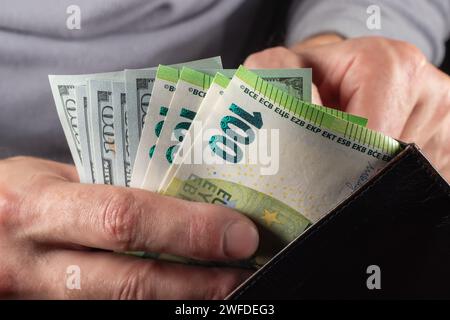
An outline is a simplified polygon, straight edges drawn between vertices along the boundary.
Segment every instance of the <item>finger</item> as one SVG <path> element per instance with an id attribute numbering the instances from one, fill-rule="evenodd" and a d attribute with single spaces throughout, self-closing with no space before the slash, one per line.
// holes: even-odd
<path id="1" fill-rule="evenodd" d="M 385 40 L 377 38 L 350 40 L 341 43 L 302 50 L 299 54 L 308 66 L 313 68 L 314 77 L 323 101 L 326 105 L 337 106 L 342 106 L 347 112 L 369 118 L 369 127 L 397 138 L 399 137 L 419 97 L 417 89 L 412 83 L 420 78 L 420 72 L 426 63 L 425 59 L 418 49 L 404 43 Z M 384 54 L 372 54 L 378 51 Z"/>
<path id="2" fill-rule="evenodd" d="M 222 260 L 246 258 L 253 254 L 258 245 L 258 235 L 256 227 L 248 218 L 226 207 L 185 201 L 156 194 L 141 190 L 97 185 L 84 185 L 54 181 L 42 181 L 34 187 L 40 190 L 39 199 L 29 197 L 22 206 L 22 211 L 35 212 L 33 222 L 27 224 L 29 236 L 38 241 L 49 243 L 65 243 L 118 251 L 142 251 L 175 254 L 200 259 Z"/>
<path id="3" fill-rule="evenodd" d="M 129 256 L 103 252 L 67 251 L 56 251 L 48 255 L 36 268 L 35 283 L 45 284 L 40 289 L 37 298 L 56 299 L 192 299 L 222 299 L 241 282 L 249 276 L 249 271 L 227 268 L 210 268 L 168 263 L 159 261 L 142 259 Z M 36 298 L 32 296 L 28 298 Z"/>
<path id="4" fill-rule="evenodd" d="M 325 45 L 317 47 L 296 47 L 295 51 L 298 57 L 299 64 L 303 67 L 312 68 L 314 83 L 316 84 L 322 100 L 327 106 L 332 106 L 336 107 L 340 105 L 339 93 L 337 89 L 342 81 L 343 76 L 348 68 L 349 62 L 347 61 L 350 55 L 350 51 L 347 50 L 347 46 L 340 44 L 335 44 L 331 45 Z M 338 63 L 334 57 L 338 53 L 341 59 Z"/>
<path id="5" fill-rule="evenodd" d="M 359 87 L 351 94 L 348 98 L 348 102 L 342 104 L 346 112 L 364 117 L 368 119 L 368 128 L 378 131 L 395 138 L 399 138 L 410 115 L 415 104 L 415 100 L 399 94 L 398 84 L 404 81 L 400 79 L 396 80 L 392 79 L 379 79 L 381 82 L 373 83 L 361 83 Z"/>
<path id="6" fill-rule="evenodd" d="M 434 136 L 441 130 L 445 130 L 444 126 L 450 127 L 449 121 L 450 107 L 450 77 L 437 69 L 431 65 L 427 65 L 423 78 L 428 81 L 421 81 L 419 99 L 410 116 L 406 124 L 400 137 L 401 140 L 407 142 L 414 142 L 422 147 L 426 145 L 430 139 Z M 441 142 L 445 145 L 445 139 Z"/>
<path id="7" fill-rule="evenodd" d="M 2 160 L 3 164 L 0 168 L 0 175 L 12 185 L 15 184 L 21 185 L 27 182 L 37 176 L 44 176 L 53 177 L 57 179 L 73 182 L 78 182 L 79 180 L 78 174 L 76 168 L 72 165 L 62 163 L 53 161 L 30 157 L 14 157 Z"/>
<path id="8" fill-rule="evenodd" d="M 253 54 L 248 57 L 244 62 L 244 66 L 250 69 L 273 69 L 296 68 L 300 68 L 300 64 L 299 57 L 295 53 L 288 49 L 284 47 L 274 47 Z"/>
<path id="9" fill-rule="evenodd" d="M 312 102 L 313 104 L 322 105 L 322 100 L 319 93 L 318 89 L 316 85 L 312 84 Z"/>

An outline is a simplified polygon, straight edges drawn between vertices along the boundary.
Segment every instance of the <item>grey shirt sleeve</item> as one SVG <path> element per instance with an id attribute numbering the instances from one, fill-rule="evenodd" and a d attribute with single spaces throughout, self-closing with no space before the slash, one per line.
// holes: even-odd
<path id="1" fill-rule="evenodd" d="M 437 65 L 441 63 L 445 53 L 445 42 L 450 35 L 450 0 L 302 0 L 295 0 L 290 12 L 288 24 L 288 32 L 286 42 L 288 46 L 312 36 L 322 33 L 333 32 L 348 38 L 371 35 L 378 35 L 409 42 L 420 48 L 430 61 Z M 370 30 L 367 25 L 367 21 L 370 15 L 367 11 L 370 5 L 377 5 L 380 9 L 380 29 Z"/>

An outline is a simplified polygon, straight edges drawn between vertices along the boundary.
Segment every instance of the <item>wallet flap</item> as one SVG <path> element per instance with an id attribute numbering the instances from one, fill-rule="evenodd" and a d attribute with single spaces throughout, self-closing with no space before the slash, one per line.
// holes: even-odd
<path id="1" fill-rule="evenodd" d="M 231 294 L 227 299 L 290 299 L 315 298 L 450 298 L 450 187 L 431 165 L 414 144 L 408 146 L 401 152 L 382 170 L 365 185 L 318 222 L 308 229 Z M 374 268 L 378 268 L 379 289 L 372 286 Z"/>

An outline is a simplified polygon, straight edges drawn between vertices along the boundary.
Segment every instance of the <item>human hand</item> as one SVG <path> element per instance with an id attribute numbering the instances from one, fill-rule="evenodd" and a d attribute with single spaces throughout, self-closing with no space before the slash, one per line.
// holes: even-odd
<path id="1" fill-rule="evenodd" d="M 313 71 L 313 78 L 324 105 L 337 107 L 344 111 L 369 118 L 368 127 L 405 142 L 414 142 L 419 145 L 427 156 L 448 181 L 450 180 L 450 77 L 439 70 L 429 63 L 419 49 L 407 43 L 379 37 L 368 37 L 345 40 L 333 35 L 323 35 L 290 48 L 278 47 L 269 49 L 253 54 L 247 58 L 245 65 L 250 68 L 288 68 L 311 67 Z"/>
<path id="2" fill-rule="evenodd" d="M 244 216 L 225 207 L 184 201 L 155 194 L 141 190 L 108 186 L 79 184 L 77 173 L 73 166 L 38 159 L 22 157 L 0 160 L 0 298 L 21 298 L 56 299 L 67 298 L 84 299 L 88 298 L 103 299 L 173 299 L 201 299 L 222 298 L 248 276 L 248 271 L 226 268 L 207 268 L 143 259 L 107 251 L 141 251 L 167 253 L 199 259 L 222 261 L 247 258 L 256 250 L 258 243 L 258 233 L 252 222 Z M 80 291 L 66 288 L 66 268 L 74 264 L 80 268 Z"/>

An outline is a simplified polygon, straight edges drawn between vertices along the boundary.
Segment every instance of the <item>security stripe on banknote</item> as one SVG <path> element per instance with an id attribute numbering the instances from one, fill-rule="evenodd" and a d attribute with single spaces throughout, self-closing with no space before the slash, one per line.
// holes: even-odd
<path id="1" fill-rule="evenodd" d="M 100 146 L 103 169 L 103 176 L 105 184 L 114 184 L 113 161 L 105 155 L 108 153 L 115 153 L 115 146 L 113 129 L 112 100 L 112 92 L 104 91 L 99 91 L 97 96 L 98 102 L 97 107 L 99 108 L 99 112 L 100 118 L 98 122 L 98 128 L 102 138 L 101 147 Z"/>
<path id="2" fill-rule="evenodd" d="M 128 122 L 128 118 L 126 100 L 126 96 L 125 92 L 120 94 L 120 99 L 121 127 L 123 128 L 122 141 L 123 148 L 122 153 L 125 165 L 125 186 L 130 186 L 131 176 L 131 170 L 130 152 L 129 139 Z"/>

